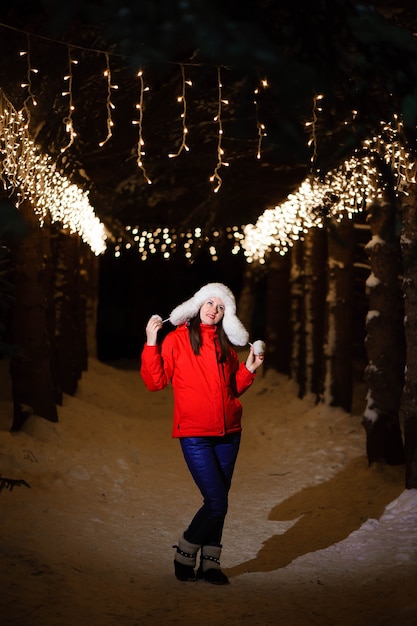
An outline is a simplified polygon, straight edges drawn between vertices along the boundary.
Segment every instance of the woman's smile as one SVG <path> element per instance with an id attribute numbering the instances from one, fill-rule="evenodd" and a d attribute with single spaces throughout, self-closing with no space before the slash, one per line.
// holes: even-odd
<path id="1" fill-rule="evenodd" d="M 202 323 L 211 325 L 215 325 L 219 323 L 223 317 L 225 308 L 223 301 L 219 298 L 214 297 L 209 299 L 201 306 L 200 311 L 200 318 Z"/>

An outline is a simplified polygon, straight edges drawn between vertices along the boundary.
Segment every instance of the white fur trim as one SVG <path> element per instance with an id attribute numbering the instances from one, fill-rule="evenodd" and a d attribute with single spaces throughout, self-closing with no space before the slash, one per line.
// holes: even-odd
<path id="1" fill-rule="evenodd" d="M 222 323 L 225 332 L 230 342 L 234 345 L 243 346 L 248 343 L 249 334 L 236 315 L 236 305 L 235 298 L 232 292 L 228 287 L 221 283 L 208 283 L 197 291 L 193 297 L 179 305 L 171 312 L 169 319 L 174 326 L 177 326 L 184 323 L 198 314 L 201 307 L 210 297 L 216 297 L 221 299 L 225 306 L 225 310 Z"/>

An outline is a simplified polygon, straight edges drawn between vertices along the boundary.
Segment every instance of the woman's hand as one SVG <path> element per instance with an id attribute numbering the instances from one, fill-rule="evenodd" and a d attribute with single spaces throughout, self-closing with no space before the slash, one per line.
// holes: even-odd
<path id="1" fill-rule="evenodd" d="M 146 331 L 147 345 L 152 346 L 157 345 L 157 336 L 158 332 L 162 327 L 162 318 L 158 315 L 152 315 L 148 322 L 146 327 Z"/>
<path id="2" fill-rule="evenodd" d="M 253 373 L 254 373 L 259 366 L 263 364 L 264 358 L 264 353 L 255 354 L 253 345 L 250 348 L 249 354 L 246 361 L 246 366 L 249 371 Z"/>

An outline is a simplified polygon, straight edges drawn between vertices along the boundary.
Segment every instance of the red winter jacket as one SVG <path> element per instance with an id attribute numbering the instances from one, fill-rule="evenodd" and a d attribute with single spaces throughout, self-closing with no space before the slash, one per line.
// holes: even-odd
<path id="1" fill-rule="evenodd" d="M 228 433 L 241 431 L 242 406 L 237 398 L 252 384 L 256 374 L 250 372 L 244 363 L 240 364 L 236 353 L 232 348 L 226 362 L 219 364 L 216 351 L 217 327 L 201 324 L 202 344 L 199 355 L 195 355 L 190 344 L 188 327 L 184 325 L 178 327 L 167 335 L 162 343 L 162 347 L 145 345 L 142 353 L 140 373 L 147 388 L 151 391 L 157 391 L 165 388 L 171 381 L 174 395 L 174 413 L 172 437 L 222 436 Z"/>

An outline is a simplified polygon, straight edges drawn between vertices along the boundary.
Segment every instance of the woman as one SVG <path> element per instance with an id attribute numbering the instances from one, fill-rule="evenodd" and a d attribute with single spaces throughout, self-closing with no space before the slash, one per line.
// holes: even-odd
<path id="1" fill-rule="evenodd" d="M 161 390 L 171 383 L 174 395 L 173 437 L 179 438 L 184 457 L 191 474 L 203 497 L 203 504 L 179 540 L 174 560 L 175 576 L 182 581 L 193 581 L 198 578 L 214 584 L 227 584 L 229 580 L 220 567 L 221 540 L 228 503 L 228 494 L 240 443 L 242 406 L 237 398 L 253 383 L 256 369 L 263 363 L 263 354 L 255 355 L 252 346 L 245 363 L 239 364 L 238 356 L 232 346 L 245 346 L 248 342 L 248 333 L 236 315 L 235 299 L 230 289 L 221 283 L 209 283 L 196 292 L 194 296 L 174 309 L 169 319 L 177 328 L 166 336 L 160 349 L 156 335 L 163 325 L 160 316 L 152 316 L 146 327 L 146 343 L 142 352 L 141 375 L 147 388 L 151 391 Z M 197 552 L 201 549 L 199 569 L 195 572 Z"/>

